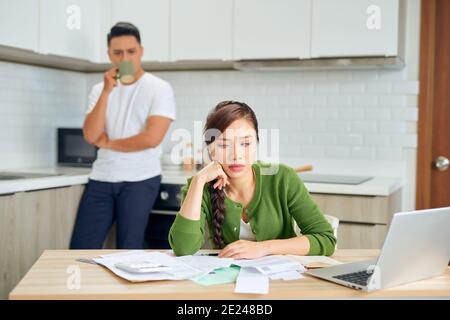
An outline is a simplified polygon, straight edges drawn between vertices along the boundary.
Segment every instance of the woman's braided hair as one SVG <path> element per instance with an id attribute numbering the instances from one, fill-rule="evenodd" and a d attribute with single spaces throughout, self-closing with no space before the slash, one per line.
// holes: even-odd
<path id="1" fill-rule="evenodd" d="M 208 137 L 207 134 L 209 130 L 218 130 L 218 132 L 223 133 L 229 125 L 235 121 L 243 118 L 249 120 L 253 125 L 256 132 L 257 141 L 259 142 L 258 127 L 258 123 L 254 111 L 246 104 L 242 102 L 229 100 L 221 102 L 208 114 L 204 130 L 206 145 L 212 144 L 217 136 Z M 208 188 L 210 193 L 213 213 L 212 223 L 213 229 L 213 241 L 218 248 L 224 248 L 224 243 L 222 229 L 225 216 L 225 203 L 224 205 L 225 194 L 224 190 L 214 189 L 213 185 L 218 180 L 214 180 L 209 183 Z"/>

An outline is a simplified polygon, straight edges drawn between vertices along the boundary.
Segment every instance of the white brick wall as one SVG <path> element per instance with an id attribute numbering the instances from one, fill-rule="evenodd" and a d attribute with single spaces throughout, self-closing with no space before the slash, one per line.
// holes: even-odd
<path id="1" fill-rule="evenodd" d="M 299 156 L 303 158 L 339 158 L 377 160 L 402 161 L 402 149 L 416 146 L 417 137 L 415 132 L 406 132 L 407 126 L 411 127 L 417 120 L 417 106 L 418 82 L 405 80 L 404 71 L 386 70 L 327 70 L 298 72 L 248 72 L 226 71 L 168 72 L 159 72 L 155 74 L 169 81 L 174 88 L 177 102 L 178 120 L 171 129 L 187 126 L 188 130 L 193 131 L 192 121 L 197 120 L 204 121 L 207 113 L 217 102 L 227 99 L 241 100 L 248 103 L 256 112 L 261 128 L 280 128 L 280 158 Z M 100 79 L 97 75 L 94 82 Z"/>
<path id="2" fill-rule="evenodd" d="M 0 62 L 0 109 L 0 170 L 25 167 L 42 167 L 54 165 L 56 161 L 56 127 L 61 126 L 81 126 L 82 120 L 81 110 L 84 108 L 86 99 L 86 75 L 82 73 L 64 71 L 27 65 L 2 62 Z"/>
<path id="3" fill-rule="evenodd" d="M 287 162 L 305 159 L 318 163 L 345 161 L 358 164 L 354 166 L 364 169 L 366 163 L 375 168 L 374 163 L 385 161 L 393 168 L 400 168 L 404 160 L 404 152 L 417 147 L 417 109 L 418 81 L 405 80 L 405 72 L 392 70 L 336 70 L 330 71 L 318 70 L 299 72 L 260 72 L 210 71 L 158 72 L 154 74 L 171 82 L 175 92 L 178 119 L 170 129 L 185 128 L 193 132 L 193 120 L 204 121 L 208 112 L 221 100 L 232 99 L 246 102 L 255 110 L 261 129 L 279 128 L 280 132 L 280 160 Z M 0 71 L 3 76 L 0 80 L 0 142 L 1 146 L 0 169 L 47 166 L 55 163 L 56 154 L 55 133 L 58 126 L 81 126 L 90 87 L 102 79 L 101 73 L 85 74 L 11 63 L 0 62 Z M 163 144 L 166 150 L 170 144 L 170 131 Z M 386 169 L 386 175 L 394 174 Z"/>
<path id="4" fill-rule="evenodd" d="M 155 74 L 169 81 L 174 88 L 177 104 L 178 121 L 170 129 L 185 128 L 193 132 L 193 120 L 204 121 L 207 113 L 217 102 L 227 99 L 246 101 L 255 111 L 261 128 L 269 129 L 280 128 L 280 157 L 322 158 L 327 159 L 331 157 L 355 159 L 402 161 L 402 149 L 416 147 L 417 136 L 415 131 L 407 133 L 406 128 L 415 126 L 418 114 L 417 104 L 418 82 L 405 80 L 404 71 L 388 70 L 327 70 L 297 72 L 245 72 L 231 71 L 161 72 Z M 101 80 L 100 75 L 91 75 L 89 85 Z M 165 145 L 169 142 L 166 138 Z"/>

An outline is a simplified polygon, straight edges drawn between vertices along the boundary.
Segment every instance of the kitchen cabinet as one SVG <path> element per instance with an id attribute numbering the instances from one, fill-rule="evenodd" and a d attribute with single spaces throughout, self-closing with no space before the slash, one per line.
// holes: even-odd
<path id="1" fill-rule="evenodd" d="M 170 22 L 170 46 L 171 48 L 170 57 L 172 61 L 185 60 L 232 60 L 232 15 L 233 1 L 227 0 L 171 0 Z"/>
<path id="2" fill-rule="evenodd" d="M 10 195 L 0 195 L 0 249 L 0 274 L 2 281 L 0 281 L 0 299 L 6 299 L 8 294 L 30 268 L 45 249 L 68 249 L 80 198 L 84 189 L 84 185 L 66 187 L 26 192 L 20 192 Z"/>
<path id="3" fill-rule="evenodd" d="M 90 57 L 90 61 L 96 63 L 110 63 L 110 61 L 107 52 L 108 48 L 107 41 L 107 36 L 113 24 L 111 17 L 112 17 L 112 0 L 95 0 L 91 2 L 98 6 L 94 9 L 98 11 L 95 18 L 96 20 L 94 24 L 92 24 L 94 28 L 91 35 L 93 43 L 93 52 Z M 96 2 L 100 1 L 99 4 Z"/>
<path id="4" fill-rule="evenodd" d="M 66 62 L 67 68 L 74 65 L 100 69 L 99 63 L 108 63 L 106 36 L 112 25 L 119 21 L 129 21 L 140 29 L 144 51 L 143 62 L 155 63 L 162 62 L 193 61 L 192 67 L 203 65 L 194 62 L 226 61 L 227 68 L 231 66 L 230 61 L 255 60 L 361 57 L 403 56 L 402 33 L 406 8 L 401 0 L 264 0 L 131 0 L 127 2 L 120 0 L 19 0 L 3 3 L 0 17 L 7 28 L 0 28 L 0 45 L 30 50 L 30 58 L 36 58 L 35 52 L 46 55 L 49 63 L 53 57 L 56 67 Z M 10 55 L 9 48 L 4 48 L 5 52 Z M 21 58 L 26 63 L 26 55 Z"/>
<path id="5" fill-rule="evenodd" d="M 0 299 L 6 299 L 9 292 L 19 282 L 21 275 L 18 269 L 20 259 L 20 255 L 18 249 L 18 241 L 19 236 L 14 229 L 16 222 L 15 205 L 17 201 L 17 197 L 15 193 L 14 195 L 0 195 L 0 262 Z"/>
<path id="6" fill-rule="evenodd" d="M 398 56 L 398 50 L 399 18 L 399 0 L 394 0 L 316 0 L 312 1 L 311 46 L 311 57 L 315 58 L 322 57 L 347 57 L 370 56 Z"/>
<path id="7" fill-rule="evenodd" d="M 143 61 L 156 61 L 165 62 L 169 60 L 169 15 L 170 1 L 164 0 L 133 0 L 125 2 L 121 0 L 113 0 L 111 4 L 111 16 L 109 29 L 116 23 L 120 21 L 130 22 L 137 26 L 140 31 L 142 44 L 144 49 Z M 104 34 L 105 40 L 108 29 Z"/>
<path id="8" fill-rule="evenodd" d="M 0 16 L 1 25 L 0 32 L 0 45 L 2 45 L 34 51 L 37 51 L 38 37 L 38 29 L 37 29 L 39 14 L 39 2 L 35 0 L 17 0 L 13 1 L 2 1 L 1 5 Z"/>
<path id="9" fill-rule="evenodd" d="M 105 14 L 105 9 L 108 3 L 107 1 L 95 0 L 40 0 L 40 6 L 39 29 L 39 53 L 45 54 L 49 54 L 86 60 L 97 60 L 98 38 L 100 34 L 101 17 Z"/>
<path id="10" fill-rule="evenodd" d="M 263 1 L 255 0 L 235 0 L 234 15 L 233 56 L 234 60 L 253 59 L 297 58 L 305 59 L 310 57 L 311 10 L 311 0 L 267 0 Z"/>
<path id="11" fill-rule="evenodd" d="M 342 249 L 381 249 L 383 243 L 390 223 L 394 213 L 399 212 L 401 208 L 401 189 L 400 189 L 388 196 L 339 195 L 337 194 L 327 194 L 311 193 L 312 197 L 324 214 L 334 216 L 339 219 L 338 236 L 337 248 Z"/>

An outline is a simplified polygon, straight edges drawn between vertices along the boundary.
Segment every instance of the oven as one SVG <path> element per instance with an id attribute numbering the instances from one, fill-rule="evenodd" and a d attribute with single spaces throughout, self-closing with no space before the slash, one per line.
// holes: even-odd
<path id="1" fill-rule="evenodd" d="M 145 247 L 149 249 L 170 249 L 170 246 L 168 242 L 168 236 L 170 228 L 180 208 L 181 198 L 181 192 L 182 184 L 177 184 L 161 183 L 159 192 L 152 211 L 150 215 L 146 231 L 145 240 Z"/>

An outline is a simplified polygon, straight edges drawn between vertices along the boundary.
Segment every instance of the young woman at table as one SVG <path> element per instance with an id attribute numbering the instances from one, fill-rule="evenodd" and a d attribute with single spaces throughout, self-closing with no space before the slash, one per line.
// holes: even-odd
<path id="1" fill-rule="evenodd" d="M 249 259 L 274 254 L 319 255 L 332 255 L 336 242 L 332 228 L 318 207 L 313 201 L 303 183 L 295 171 L 286 165 L 264 163 L 256 160 L 256 146 L 259 140 L 257 119 L 252 109 L 244 103 L 235 101 L 225 101 L 218 104 L 208 115 L 204 130 L 205 142 L 212 161 L 194 176 L 188 179 L 188 184 L 182 188 L 182 205 L 170 230 L 169 241 L 175 255 L 187 255 L 196 253 L 204 244 L 206 228 L 211 236 L 207 241 L 212 241 L 216 248 L 221 249 L 218 257 L 228 257 L 238 259 Z M 301 229 L 302 236 L 295 235 L 293 219 Z"/>

